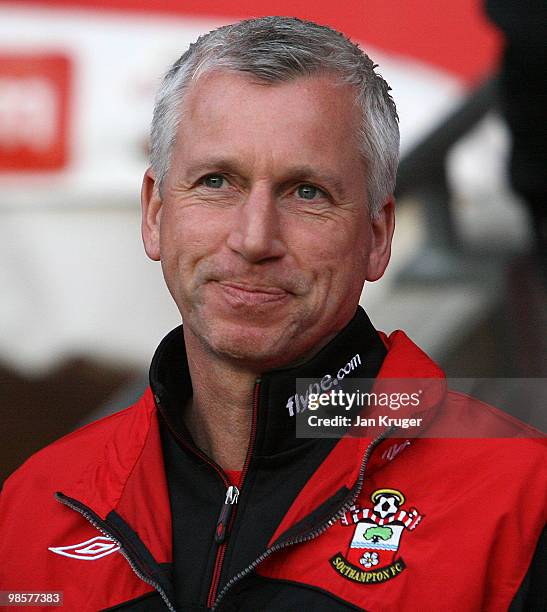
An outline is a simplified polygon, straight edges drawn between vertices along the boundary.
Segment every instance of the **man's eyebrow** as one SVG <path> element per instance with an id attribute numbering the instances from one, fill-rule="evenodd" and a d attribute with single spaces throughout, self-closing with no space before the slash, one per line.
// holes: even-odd
<path id="1" fill-rule="evenodd" d="M 217 157 L 203 159 L 193 164 L 191 164 L 184 170 L 187 177 L 198 175 L 202 172 L 222 171 L 231 172 L 235 174 L 241 174 L 242 170 L 239 164 L 235 161 L 227 158 Z"/>

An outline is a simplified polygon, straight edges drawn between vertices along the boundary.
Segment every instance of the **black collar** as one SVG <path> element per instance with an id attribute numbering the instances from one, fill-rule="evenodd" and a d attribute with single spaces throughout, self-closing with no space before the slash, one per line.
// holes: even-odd
<path id="1" fill-rule="evenodd" d="M 296 379 L 305 378 L 323 379 L 327 374 L 335 378 L 340 370 L 345 367 L 348 372 L 343 374 L 347 378 L 375 378 L 386 354 L 386 348 L 363 309 L 359 306 L 354 317 L 342 331 L 310 360 L 295 367 L 266 372 L 261 375 L 261 380 L 256 423 L 257 431 L 254 454 L 260 457 L 269 457 L 295 449 L 311 440 L 295 438 L 295 413 L 301 405 L 296 397 Z M 163 417 L 173 430 L 188 441 L 189 435 L 182 421 L 183 408 L 192 394 L 192 386 L 186 356 L 182 326 L 179 326 L 167 335 L 156 350 L 150 369 L 150 384 Z M 347 364 L 353 364 L 353 369 Z"/>

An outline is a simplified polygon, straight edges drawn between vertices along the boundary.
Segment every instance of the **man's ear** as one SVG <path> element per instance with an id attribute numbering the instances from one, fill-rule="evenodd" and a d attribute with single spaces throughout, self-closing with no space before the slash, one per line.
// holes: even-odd
<path id="1" fill-rule="evenodd" d="M 391 246 L 395 225 L 395 203 L 392 196 L 386 202 L 381 209 L 371 220 L 371 245 L 368 262 L 366 279 L 369 281 L 375 281 L 382 277 L 390 259 L 391 253 Z"/>
<path id="2" fill-rule="evenodd" d="M 149 167 L 144 174 L 141 192 L 141 205 L 142 211 L 141 232 L 144 245 L 145 251 L 149 258 L 155 261 L 160 261 L 160 226 L 162 203 L 158 188 L 155 181 L 153 170 Z"/>

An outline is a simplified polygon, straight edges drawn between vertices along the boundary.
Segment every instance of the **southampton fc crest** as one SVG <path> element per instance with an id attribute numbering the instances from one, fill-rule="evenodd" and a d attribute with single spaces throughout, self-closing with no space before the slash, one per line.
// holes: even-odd
<path id="1" fill-rule="evenodd" d="M 407 510 L 402 508 L 406 498 L 400 491 L 393 489 L 378 489 L 372 493 L 371 499 L 373 506 L 364 508 L 355 505 L 341 519 L 342 524 L 353 528 L 353 535 L 346 550 L 335 555 L 330 560 L 332 567 L 345 578 L 355 582 L 367 584 L 384 582 L 395 577 L 403 571 L 406 567 L 402 557 L 397 555 L 404 530 L 413 531 L 423 517 L 412 506 Z"/>

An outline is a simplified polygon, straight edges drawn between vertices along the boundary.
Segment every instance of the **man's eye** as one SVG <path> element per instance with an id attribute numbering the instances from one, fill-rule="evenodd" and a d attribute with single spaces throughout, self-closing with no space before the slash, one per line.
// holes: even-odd
<path id="1" fill-rule="evenodd" d="M 224 186 L 225 178 L 221 175 L 216 174 L 212 174 L 203 178 L 201 181 L 206 187 L 213 188 L 220 188 Z"/>
<path id="2" fill-rule="evenodd" d="M 323 196 L 325 195 L 323 191 L 317 187 L 307 184 L 303 184 L 298 187 L 297 193 L 300 198 L 308 200 L 312 200 L 316 198 L 316 196 Z"/>

